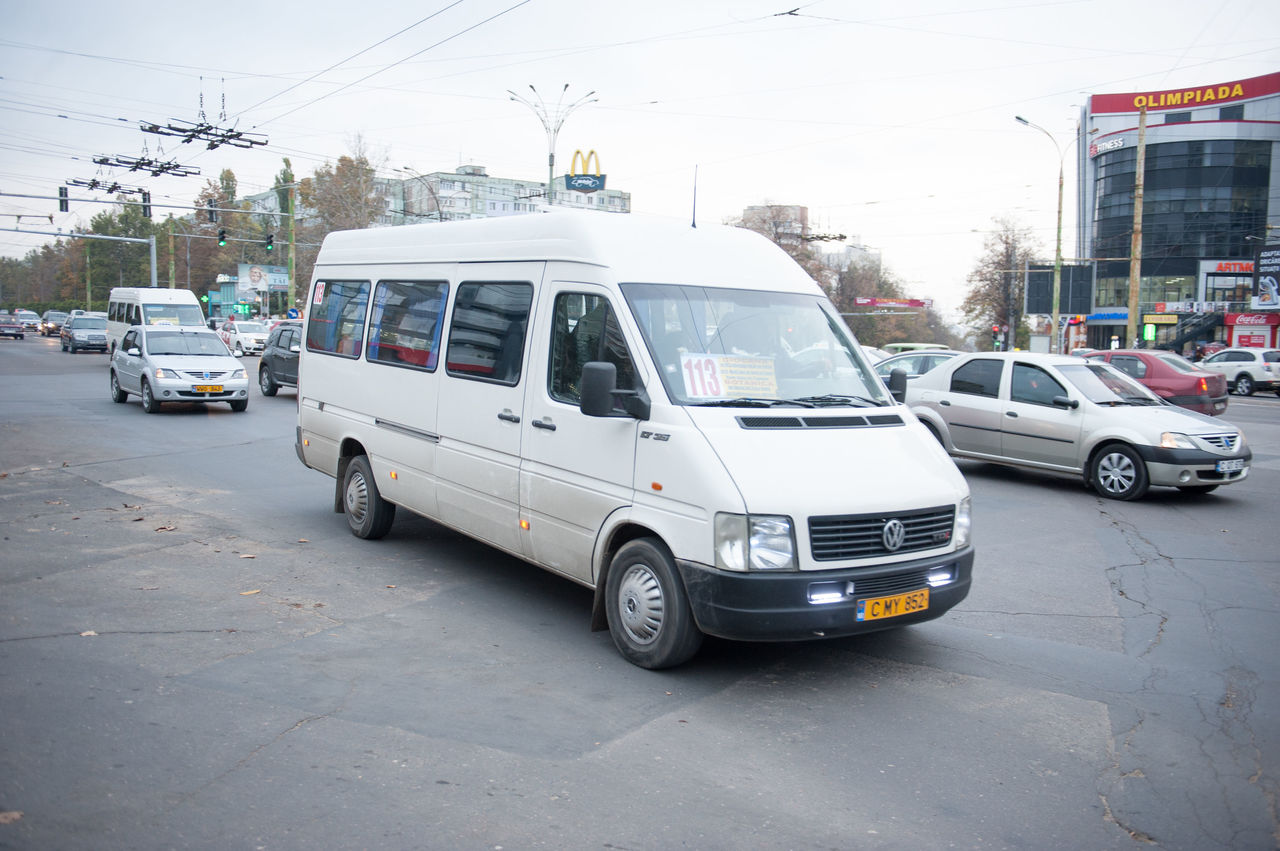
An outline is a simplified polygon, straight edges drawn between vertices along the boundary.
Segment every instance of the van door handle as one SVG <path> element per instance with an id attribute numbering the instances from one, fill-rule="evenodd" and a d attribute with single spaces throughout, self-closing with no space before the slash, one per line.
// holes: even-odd
<path id="1" fill-rule="evenodd" d="M 516 423 L 520 423 L 520 417 L 512 413 L 509 410 L 501 412 L 497 415 L 499 419 L 507 422 Z"/>
<path id="2" fill-rule="evenodd" d="M 535 420 L 531 422 L 533 427 L 552 431 L 556 431 L 556 425 L 548 419 L 541 420 Z"/>

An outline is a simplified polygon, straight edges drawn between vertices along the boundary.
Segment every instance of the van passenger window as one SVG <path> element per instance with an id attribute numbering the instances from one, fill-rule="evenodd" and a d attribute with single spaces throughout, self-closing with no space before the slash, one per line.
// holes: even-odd
<path id="1" fill-rule="evenodd" d="M 556 298 L 553 316 L 548 383 L 549 394 L 556 400 L 574 405 L 580 402 L 580 382 L 583 364 L 593 361 L 603 361 L 615 364 L 617 372 L 617 386 L 621 389 L 635 389 L 635 370 L 615 313 L 604 297 L 579 293 L 559 293 Z M 615 411 L 624 412 L 620 405 L 615 404 Z"/>
<path id="2" fill-rule="evenodd" d="M 309 351 L 316 351 L 358 358 L 362 349 L 365 317 L 370 285 L 368 281 L 318 281 L 312 294 L 307 331 L 307 347 Z"/>
<path id="3" fill-rule="evenodd" d="M 527 283 L 466 282 L 459 285 L 453 309 L 446 359 L 446 370 L 450 375 L 516 385 L 521 377 L 523 351 L 533 291 L 532 285 Z"/>
<path id="4" fill-rule="evenodd" d="M 420 282 L 380 281 L 375 288 L 369 335 L 368 359 L 379 363 L 434 371 L 437 365 L 442 324 L 441 317 L 448 291 L 447 282 Z"/>
<path id="5" fill-rule="evenodd" d="M 975 359 L 955 370 L 951 377 L 950 391 L 955 392 L 996 398 L 998 394 L 1003 362 L 998 360 Z"/>

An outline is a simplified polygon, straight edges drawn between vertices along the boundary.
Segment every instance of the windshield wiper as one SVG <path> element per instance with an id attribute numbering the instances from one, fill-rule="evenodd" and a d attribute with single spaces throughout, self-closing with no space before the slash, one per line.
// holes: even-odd
<path id="1" fill-rule="evenodd" d="M 832 394 L 824 394 L 826 395 L 802 397 L 794 401 L 808 403 L 818 407 L 832 407 L 850 405 L 855 402 L 865 403 L 865 405 L 880 407 L 885 403 L 864 397 L 854 395 Z"/>
<path id="2" fill-rule="evenodd" d="M 803 400 L 774 399 L 747 397 L 740 397 L 731 399 L 715 400 L 697 403 L 698 407 L 774 407 L 791 406 L 812 408 L 816 405 Z"/>

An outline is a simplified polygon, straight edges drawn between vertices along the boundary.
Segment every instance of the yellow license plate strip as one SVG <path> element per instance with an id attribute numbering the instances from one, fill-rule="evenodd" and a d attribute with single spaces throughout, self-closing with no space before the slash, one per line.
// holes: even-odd
<path id="1" fill-rule="evenodd" d="M 201 392 L 205 393 L 214 392 L 223 392 L 223 385 L 195 385 L 193 389 L 196 392 Z"/>
<path id="2" fill-rule="evenodd" d="M 902 594 L 858 600 L 856 616 L 857 621 L 868 621 L 895 617 L 927 610 L 929 605 L 929 589 L 926 588 Z"/>

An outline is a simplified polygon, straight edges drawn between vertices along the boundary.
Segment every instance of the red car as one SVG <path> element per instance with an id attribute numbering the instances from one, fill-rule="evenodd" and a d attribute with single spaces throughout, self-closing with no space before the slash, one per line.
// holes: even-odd
<path id="1" fill-rule="evenodd" d="M 1180 355 L 1165 350 L 1104 350 L 1091 353 L 1086 358 L 1106 361 L 1146 386 L 1154 393 L 1172 404 L 1212 416 L 1222 414 L 1227 408 L 1228 392 L 1226 379 L 1223 375 L 1200 368 Z"/>

